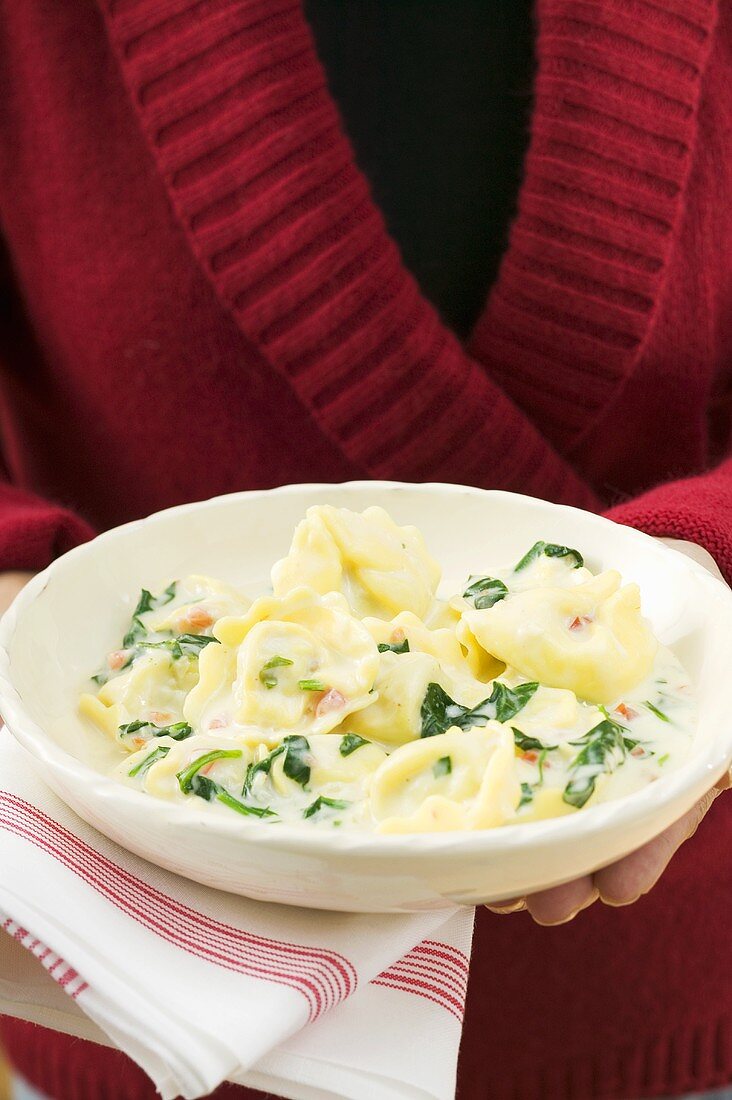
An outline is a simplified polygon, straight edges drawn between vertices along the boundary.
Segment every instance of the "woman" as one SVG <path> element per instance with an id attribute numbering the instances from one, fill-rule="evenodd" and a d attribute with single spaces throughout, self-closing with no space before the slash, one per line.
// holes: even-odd
<path id="1" fill-rule="evenodd" d="M 0 198 L 8 303 L 2 325 L 4 482 L 0 495 L 0 567 L 31 572 L 99 529 L 177 502 L 250 487 L 366 476 L 456 481 L 520 491 L 592 509 L 614 508 L 614 519 L 704 546 L 732 579 L 732 462 L 730 454 L 731 156 L 732 10 L 709 0 L 542 0 L 537 16 L 530 146 L 519 169 L 531 59 L 529 6 L 461 2 L 301 4 L 296 0 L 135 0 L 66 2 L 3 3 L 0 72 Z M 713 800 L 713 793 L 658 843 L 594 877 L 526 901 L 533 916 L 478 915 L 458 1096 L 554 1100 L 682 1094 L 732 1081 L 732 950 L 726 924 L 732 901 L 730 802 L 724 799 L 643 900 L 616 911 L 648 890 Z M 2 1034 L 18 1069 L 56 1100 L 134 1100 L 153 1096 L 150 1084 L 123 1057 L 7 1019 Z M 318 57 L 308 17 L 363 163 L 424 294 L 400 257 L 346 139 Z M 590 907 L 565 928 L 545 928 Z M 6 576 L 8 594 L 23 579 Z"/>

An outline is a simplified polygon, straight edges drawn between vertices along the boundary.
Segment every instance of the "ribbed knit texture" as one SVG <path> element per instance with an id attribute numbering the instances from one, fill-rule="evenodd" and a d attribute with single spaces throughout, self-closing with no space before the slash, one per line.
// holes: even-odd
<path id="1" fill-rule="evenodd" d="M 192 246 L 222 300 L 248 336 L 285 375 L 326 434 L 356 463 L 378 478 L 397 467 L 407 479 L 483 481 L 488 460 L 493 484 L 593 507 L 598 499 L 558 457 L 440 322 L 401 263 L 342 130 L 298 0 L 253 0 L 247 3 L 108 3 L 110 31 L 153 153 Z"/>
<path id="2" fill-rule="evenodd" d="M 516 490 L 595 508 L 622 499 L 613 519 L 705 544 L 732 581 L 732 333 L 730 329 L 732 8 L 694 0 L 542 0 L 539 11 L 537 97 L 519 213 L 497 284 L 466 351 L 442 324 L 405 269 L 351 155 L 298 4 L 291 0 L 122 0 L 112 5 L 0 0 L 0 214 L 18 306 L 17 332 L 0 344 L 0 412 L 8 485 L 0 493 L 0 567 L 37 567 L 90 533 L 90 525 L 43 498 L 69 502 L 99 528 L 175 503 L 242 488 L 369 475 L 448 480 Z M 622 911 L 594 907 L 565 929 L 537 929 L 527 917 L 479 916 L 460 1069 L 459 1100 L 627 1100 L 713 1087 L 732 1080 L 731 799 L 721 798 L 647 898 Z M 99 1048 L 4 1021 L 2 1032 L 21 1069 L 56 1100 L 153 1100 L 139 1069 Z"/>
<path id="3" fill-rule="evenodd" d="M 49 1044 L 47 1030 L 27 1022 L 15 1020 L 11 1024 L 15 1051 L 22 1050 L 22 1055 L 14 1057 L 16 1069 L 51 1100 L 151 1100 L 157 1095 L 147 1075 L 120 1052 L 114 1049 L 59 1036 L 56 1044 Z M 242 1100 L 242 1089 L 227 1083 L 221 1086 L 211 1095 L 217 1100 Z M 251 1093 L 264 1100 L 270 1095 L 262 1093 Z"/>
<path id="4" fill-rule="evenodd" d="M 687 539 L 692 531 L 694 540 L 705 547 L 716 560 L 725 576 L 732 582 L 732 460 L 723 463 L 714 473 L 704 478 L 703 485 L 698 477 L 668 483 L 628 503 L 617 506 L 608 513 L 613 520 L 641 529 L 651 534 Z"/>
<path id="5" fill-rule="evenodd" d="M 618 385 L 636 366 L 650 331 L 683 209 L 684 187 L 691 165 L 702 76 L 710 47 L 716 5 L 702 0 L 676 0 L 658 5 L 640 0 L 618 0 L 600 4 L 584 0 L 540 0 L 541 29 L 532 135 L 518 215 L 497 286 L 473 339 L 471 348 L 515 401 L 534 416 L 544 432 L 564 453 L 591 431 Z"/>

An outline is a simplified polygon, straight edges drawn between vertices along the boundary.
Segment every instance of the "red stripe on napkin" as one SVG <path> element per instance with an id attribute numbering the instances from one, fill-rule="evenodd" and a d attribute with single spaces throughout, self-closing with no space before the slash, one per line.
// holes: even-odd
<path id="1" fill-rule="evenodd" d="M 349 960 L 336 952 L 270 939 L 232 927 L 191 909 L 124 870 L 33 805 L 8 792 L 0 792 L 0 827 L 22 837 L 64 865 L 128 916 L 173 945 L 230 970 L 288 986 L 302 995 L 307 1001 L 310 1021 L 348 997 L 358 986 L 357 972 Z M 461 950 L 439 941 L 425 940 L 372 980 L 372 984 L 419 996 L 445 1009 L 462 1022 L 469 966 L 468 958 Z M 4 927 L 18 937 L 43 963 L 55 979 L 76 998 L 88 986 L 82 981 L 77 989 L 73 983 L 80 976 L 58 957 L 10 920 Z"/>
<path id="2" fill-rule="evenodd" d="M 0 792 L 0 827 L 24 838 L 59 861 L 123 912 L 168 942 L 199 957 L 230 970 L 288 986 L 302 995 L 307 1000 L 310 1019 L 314 1019 L 350 995 L 358 984 L 357 972 L 349 960 L 336 952 L 273 940 L 226 925 L 188 907 L 132 875 L 105 857 L 31 804 L 7 792 Z"/>
<path id="3" fill-rule="evenodd" d="M 373 980 L 373 984 L 420 996 L 444 1008 L 462 1022 L 468 981 L 469 961 L 466 955 L 458 949 L 437 941 L 425 940 Z"/>
<path id="4" fill-rule="evenodd" d="M 89 985 L 81 978 L 77 971 L 37 939 L 33 938 L 30 933 L 11 919 L 6 919 L 1 927 L 35 956 L 54 979 L 74 1001 Z"/>

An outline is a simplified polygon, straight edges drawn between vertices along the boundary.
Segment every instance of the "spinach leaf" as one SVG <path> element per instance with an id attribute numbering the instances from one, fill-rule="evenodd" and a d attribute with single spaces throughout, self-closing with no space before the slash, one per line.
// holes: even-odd
<path id="1" fill-rule="evenodd" d="M 503 581 L 485 576 L 469 576 L 468 585 L 462 596 L 472 602 L 476 610 L 488 609 L 508 595 L 509 591 Z"/>
<path id="2" fill-rule="evenodd" d="M 246 816 L 254 816 L 260 818 L 272 816 L 277 816 L 275 812 L 268 808 L 252 806 L 242 802 L 231 794 L 219 784 L 197 773 L 193 778 L 191 784 L 191 793 L 196 795 L 208 801 L 218 801 L 239 813 Z"/>
<path id="3" fill-rule="evenodd" d="M 298 681 L 298 685 L 301 690 L 319 692 L 327 690 L 327 685 L 321 681 L 316 679 L 303 679 Z"/>
<path id="4" fill-rule="evenodd" d="M 150 731 L 149 736 L 154 737 L 168 736 L 177 741 L 185 740 L 194 733 L 191 727 L 186 721 L 160 727 L 146 721 L 137 720 L 121 725 L 119 729 L 120 736 L 124 737 L 142 731 Z"/>
<path id="5" fill-rule="evenodd" d="M 451 725 L 456 725 L 462 728 L 466 728 L 465 719 L 468 709 L 455 702 L 438 683 L 430 682 L 427 687 L 425 696 L 421 708 L 421 738 L 443 734 Z"/>
<path id="6" fill-rule="evenodd" d="M 192 778 L 190 786 L 190 792 L 208 801 L 212 801 L 215 797 L 219 788 L 219 784 L 205 776 L 196 773 Z"/>
<path id="7" fill-rule="evenodd" d="M 154 609 L 156 605 L 154 598 L 150 592 L 143 588 L 142 590 L 135 609 L 133 613 L 133 618 L 135 618 Z"/>
<path id="8" fill-rule="evenodd" d="M 303 817 L 308 818 L 318 813 L 322 808 L 326 807 L 339 810 L 343 810 L 349 807 L 350 803 L 347 801 L 329 798 L 321 795 L 303 811 Z"/>
<path id="9" fill-rule="evenodd" d="M 496 680 L 493 685 L 491 696 L 479 707 L 484 707 L 486 703 L 494 708 L 495 713 L 491 713 L 486 716 L 501 722 L 507 722 L 526 706 L 537 690 L 539 686 L 538 682 L 529 682 L 518 685 L 513 689 L 509 687 L 503 682 Z"/>
<path id="10" fill-rule="evenodd" d="M 311 759 L 309 743 L 305 737 L 298 735 L 289 735 L 282 740 L 285 748 L 285 758 L 283 764 L 283 771 L 286 776 L 305 787 L 310 780 L 311 768 L 310 763 Z"/>
<path id="11" fill-rule="evenodd" d="M 517 809 L 523 808 L 523 806 L 532 802 L 534 797 L 534 788 L 528 782 L 521 782 L 521 797 L 517 807 Z"/>
<path id="12" fill-rule="evenodd" d="M 260 773 L 268 775 L 270 772 L 272 764 L 276 758 L 286 751 L 284 745 L 278 745 L 270 754 L 259 761 L 248 765 L 241 794 L 245 796 L 250 792 L 255 776 Z"/>
<path id="13" fill-rule="evenodd" d="M 217 800 L 226 806 L 245 816 L 253 816 L 258 818 L 271 817 L 277 817 L 276 812 L 267 807 L 259 807 L 246 804 L 237 799 L 221 787 L 217 793 Z"/>
<path id="14" fill-rule="evenodd" d="M 177 590 L 177 581 L 173 581 L 157 599 L 157 606 L 163 606 L 171 601 L 175 598 Z"/>
<path id="15" fill-rule="evenodd" d="M 139 618 L 133 617 L 129 628 L 123 639 L 123 648 L 128 649 L 132 648 L 148 633 L 146 628 Z"/>
<path id="16" fill-rule="evenodd" d="M 280 755 L 285 754 L 283 765 L 283 771 L 286 776 L 305 787 L 310 780 L 311 766 L 310 745 L 306 738 L 299 735 L 288 735 L 283 740 L 268 756 L 259 761 L 248 766 L 242 790 L 243 797 L 247 795 L 251 789 L 254 780 L 257 774 L 261 773 L 266 775 L 270 774 L 272 764 Z"/>
<path id="17" fill-rule="evenodd" d="M 149 632 L 141 620 L 140 616 L 172 601 L 175 597 L 177 589 L 177 582 L 173 581 L 160 596 L 154 597 L 148 590 L 143 588 L 132 615 L 131 624 L 123 640 L 123 648 L 127 649 L 135 646 Z"/>
<path id="18" fill-rule="evenodd" d="M 536 751 L 544 751 L 557 746 L 547 746 L 537 738 L 527 735 L 515 727 L 512 728 L 515 743 L 521 752 Z"/>
<path id="19" fill-rule="evenodd" d="M 491 695 L 473 708 L 464 707 L 456 702 L 436 683 L 429 683 L 421 709 L 422 728 L 421 737 L 434 736 L 443 733 L 452 725 L 464 730 L 476 725 L 485 725 L 488 720 L 495 719 L 501 722 L 508 721 L 526 705 L 538 688 L 538 683 L 534 682 L 519 685 L 514 689 L 499 681 L 494 681 Z"/>
<path id="20" fill-rule="evenodd" d="M 514 572 L 519 572 L 542 555 L 552 558 L 561 557 L 573 559 L 573 568 L 581 568 L 584 564 L 583 556 L 577 550 L 560 545 L 538 541 L 521 559 L 514 568 Z"/>
<path id="21" fill-rule="evenodd" d="M 178 780 L 180 788 L 183 793 L 190 793 L 194 776 L 198 773 L 201 768 L 210 763 L 222 759 L 233 759 L 242 757 L 242 750 L 213 750 L 197 758 L 186 768 L 177 773 L 176 777 Z"/>
<path id="22" fill-rule="evenodd" d="M 627 752 L 623 735 L 623 728 L 611 720 L 605 719 L 577 741 L 570 743 L 582 747 L 570 766 L 574 776 L 567 784 L 563 793 L 563 801 L 578 808 L 582 808 L 594 792 L 597 778 L 600 774 L 613 771 L 616 766 L 624 761 Z"/>
<path id="23" fill-rule="evenodd" d="M 213 643 L 218 644 L 218 639 L 208 635 L 186 634 L 181 635 L 157 642 L 138 641 L 138 645 L 142 648 L 164 649 L 169 651 L 173 659 L 177 660 L 183 657 L 199 657 L 202 649 L 207 645 Z"/>
<path id="24" fill-rule="evenodd" d="M 132 722 L 120 725 L 118 728 L 120 736 L 127 736 L 152 727 L 150 723 L 140 720 L 134 720 Z"/>
<path id="25" fill-rule="evenodd" d="M 147 629 L 141 621 L 139 616 L 154 609 L 157 605 L 155 599 L 149 591 L 143 588 L 132 616 L 131 624 L 123 640 L 123 648 L 129 648 L 133 646 L 143 637 L 147 634 Z"/>
<path id="26" fill-rule="evenodd" d="M 405 638 L 401 643 L 394 643 L 390 644 L 384 643 L 379 643 L 377 647 L 379 653 L 392 652 L 396 654 L 401 654 L 410 652 L 409 640 Z"/>
<path id="27" fill-rule="evenodd" d="M 645 701 L 643 705 L 657 717 L 664 722 L 669 723 L 670 721 L 669 717 L 650 701 Z"/>
<path id="28" fill-rule="evenodd" d="M 168 746 L 159 746 L 128 772 L 129 777 L 145 774 L 147 771 L 157 760 L 162 759 L 169 753 L 170 749 Z"/>
<path id="29" fill-rule="evenodd" d="M 341 756 L 346 757 L 364 745 L 372 743 L 357 734 L 348 733 L 343 736 L 340 743 L 339 750 Z"/>
<path id="30" fill-rule="evenodd" d="M 174 660 L 183 656 L 196 657 L 200 656 L 201 650 L 211 643 L 218 644 L 218 639 L 208 635 L 204 635 L 185 633 L 173 639 L 170 647 Z"/>
<path id="31" fill-rule="evenodd" d="M 436 761 L 433 767 L 433 774 L 435 778 L 439 778 L 445 775 L 451 774 L 452 770 L 452 762 L 450 756 L 444 756 Z"/>
<path id="32" fill-rule="evenodd" d="M 260 682 L 268 689 L 272 689 L 276 687 L 278 683 L 278 677 L 270 670 L 280 667 L 291 666 L 293 661 L 278 655 L 275 655 L 266 662 L 260 671 L 259 676 Z"/>
<path id="33" fill-rule="evenodd" d="M 159 731 L 154 734 L 158 737 L 166 735 L 177 741 L 184 740 L 193 735 L 193 730 L 189 724 L 185 722 L 179 722 L 166 727 L 161 727 Z"/>

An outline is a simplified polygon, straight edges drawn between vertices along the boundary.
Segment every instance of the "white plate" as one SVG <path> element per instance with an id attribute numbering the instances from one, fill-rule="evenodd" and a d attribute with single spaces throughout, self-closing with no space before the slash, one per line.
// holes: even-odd
<path id="1" fill-rule="evenodd" d="M 353 911 L 404 911 L 498 900 L 554 885 L 606 865 L 652 838 L 685 812 L 726 769 L 732 757 L 729 681 L 732 664 L 732 592 L 696 563 L 640 533 L 582 511 L 516 495 L 448 485 L 362 482 L 339 485 L 306 485 L 232 495 L 176 508 L 116 529 L 63 556 L 24 589 L 0 623 L 0 713 L 48 785 L 85 820 L 123 846 L 160 865 L 206 885 L 268 901 Z M 613 566 L 642 587 L 643 609 L 661 641 L 677 652 L 699 692 L 700 719 L 690 758 L 681 768 L 635 794 L 563 818 L 481 832 L 378 837 L 266 824 L 208 811 L 210 807 L 166 803 L 115 782 L 104 774 L 121 752 L 77 716 L 77 699 L 103 654 L 115 647 L 141 589 L 193 571 L 232 581 L 253 596 L 267 583 L 270 565 L 287 551 L 293 528 L 310 504 L 327 503 L 359 510 L 373 504 L 383 505 L 399 524 L 417 524 L 444 570 L 443 591 L 455 591 L 468 574 L 491 564 L 516 559 L 539 538 L 578 547 L 593 570 Z"/>

